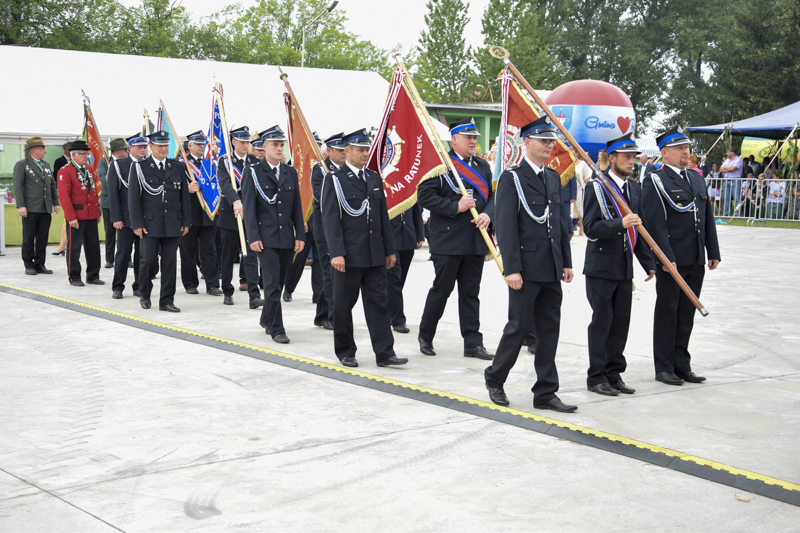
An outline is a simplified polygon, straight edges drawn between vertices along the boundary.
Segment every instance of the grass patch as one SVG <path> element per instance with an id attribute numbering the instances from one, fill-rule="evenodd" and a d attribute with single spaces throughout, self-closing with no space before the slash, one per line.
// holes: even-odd
<path id="1" fill-rule="evenodd" d="M 754 227 L 762 227 L 763 222 L 766 222 L 766 227 L 773 228 L 779 228 L 800 229 L 800 221 L 791 220 L 774 220 L 770 219 L 765 221 L 758 221 L 753 224 Z M 747 226 L 748 219 L 742 218 L 734 218 L 716 217 L 716 220 L 721 220 L 727 223 L 727 225 L 734 226 Z"/>

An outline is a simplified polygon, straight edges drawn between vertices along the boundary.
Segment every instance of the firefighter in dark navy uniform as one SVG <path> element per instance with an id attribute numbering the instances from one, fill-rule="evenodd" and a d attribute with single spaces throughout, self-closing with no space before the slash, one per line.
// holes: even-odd
<path id="1" fill-rule="evenodd" d="M 283 324 L 281 304 L 281 293 L 295 252 L 301 252 L 305 243 L 304 223 L 297 171 L 293 167 L 281 162 L 286 139 L 282 130 L 277 125 L 261 133 L 265 157 L 256 165 L 246 168 L 242 178 L 242 198 L 250 249 L 258 254 L 264 288 L 264 305 L 260 321 L 261 326 L 277 343 L 290 343 Z"/>
<path id="2" fill-rule="evenodd" d="M 333 330 L 333 285 L 332 281 L 333 275 L 330 263 L 331 258 L 325 236 L 323 217 L 321 210 L 322 187 L 324 172 L 321 164 L 316 164 L 312 170 L 311 179 L 313 202 L 312 230 L 318 253 L 314 257 L 314 262 L 319 262 L 322 276 L 323 291 L 318 300 L 314 324 L 327 330 Z M 340 132 L 329 137 L 324 141 L 329 156 L 324 160 L 329 172 L 336 172 L 345 162 L 345 157 L 343 141 L 344 132 Z"/>
<path id="3" fill-rule="evenodd" d="M 494 356 L 483 347 L 483 337 L 480 331 L 480 307 L 479 294 L 487 247 L 478 227 L 487 228 L 496 214 L 492 188 L 492 171 L 487 162 L 475 155 L 479 133 L 471 117 L 450 124 L 451 148 L 449 154 L 455 165 L 464 170 L 464 186 L 472 194 L 463 197 L 452 176 L 442 176 L 437 179 L 428 179 L 419 185 L 417 195 L 420 206 L 430 211 L 430 252 L 435 271 L 435 279 L 428 293 L 420 324 L 419 336 L 420 352 L 430 356 L 436 355 L 432 342 L 448 299 L 457 281 L 459 319 L 464 345 L 464 356 L 490 360 Z M 470 211 L 473 206 L 480 215 L 476 223 Z"/>
<path id="4" fill-rule="evenodd" d="M 128 199 L 132 166 L 134 162 L 143 160 L 147 155 L 148 139 L 139 133 L 127 138 L 129 154 L 126 158 L 114 161 L 110 164 L 107 178 L 109 205 L 112 223 L 117 232 L 117 246 L 114 263 L 114 275 L 112 283 L 112 299 L 122 299 L 130 262 L 133 254 L 133 262 L 134 280 L 132 287 L 135 297 L 140 295 L 139 275 L 140 261 L 140 238 L 134 234 L 131 224 L 130 211 Z M 138 177 L 134 175 L 133 185 L 138 184 Z"/>
<path id="5" fill-rule="evenodd" d="M 181 238 L 180 246 L 181 266 L 181 279 L 187 294 L 198 294 L 199 281 L 197 272 L 198 250 L 201 256 L 201 269 L 206 287 L 206 294 L 217 296 L 224 294 L 219 287 L 219 272 L 215 239 L 217 230 L 215 221 L 211 219 L 201 205 L 196 193 L 200 190 L 200 185 L 196 182 L 200 175 L 203 153 L 207 137 L 199 130 L 188 135 L 188 150 L 187 159 L 194 168 L 187 169 L 195 174 L 195 182 L 189 181 L 189 190 L 191 206 L 191 226 L 187 234 Z"/>
<path id="6" fill-rule="evenodd" d="M 707 252 L 709 270 L 716 269 L 720 261 L 720 252 L 712 206 L 703 177 L 699 173 L 685 170 L 689 163 L 689 140 L 679 127 L 674 127 L 656 138 L 665 165 L 659 170 L 644 177 L 642 207 L 649 233 L 695 294 L 699 297 L 704 277 Z M 696 308 L 667 271 L 659 267 L 656 271 L 656 299 L 653 338 L 653 345 L 656 380 L 672 385 L 681 385 L 685 382 L 700 383 L 707 379 L 691 371 L 691 358 L 688 348 Z"/>
<path id="7" fill-rule="evenodd" d="M 608 142 L 606 148 L 610 163 L 606 173 L 608 185 L 596 178 L 585 188 L 583 218 L 584 230 L 588 239 L 585 258 L 586 294 L 593 311 L 592 319 L 588 329 L 589 367 L 587 381 L 587 390 L 608 396 L 635 393 L 634 389 L 625 384 L 621 376 L 627 365 L 623 352 L 627 341 L 631 314 L 632 299 L 633 259 L 634 253 L 647 274 L 646 282 L 655 276 L 656 266 L 652 252 L 637 230 L 643 224 L 639 214 L 641 206 L 641 185 L 630 178 L 634 172 L 635 157 L 641 152 L 629 134 Z M 612 188 L 625 200 L 632 213 L 627 216 L 611 195 Z"/>
<path id="8" fill-rule="evenodd" d="M 334 294 L 334 347 L 337 358 L 346 366 L 357 367 L 356 346 L 353 334 L 352 310 L 361 293 L 367 325 L 378 366 L 400 365 L 408 363 L 408 359 L 396 357 L 393 347 L 394 340 L 391 329 L 387 300 L 387 270 L 394 266 L 396 259 L 382 178 L 378 173 L 365 168 L 371 143 L 366 130 L 362 129 L 345 136 L 343 140 L 346 161 L 339 169 L 324 176 L 322 191 L 322 208 L 326 240 L 331 258 L 331 266 L 335 269 L 333 282 Z"/>
<path id="9" fill-rule="evenodd" d="M 534 363 L 537 379 L 532 389 L 534 407 L 562 412 L 575 412 L 577 406 L 564 404 L 556 395 L 559 385 L 555 359 L 559 335 L 562 296 L 561 281 L 569 283 L 573 277 L 569 237 L 571 223 L 562 204 L 560 175 L 544 165 L 557 141 L 556 131 L 546 115 L 522 127 L 519 133 L 525 144 L 526 155 L 519 165 L 503 172 L 499 177 L 496 194 L 496 212 L 495 227 L 509 289 L 508 311 L 509 321 L 505 327 L 492 365 L 485 370 L 485 379 L 490 398 L 495 404 L 508 405 L 509 401 L 503 388 L 509 374 L 517 359 L 524 340 L 534 325 L 537 335 Z"/>
<path id="10" fill-rule="evenodd" d="M 312 255 L 311 274 L 312 302 L 317 304 L 323 292 L 323 282 L 319 259 L 317 259 L 318 253 L 314 237 L 314 215 L 313 210 L 305 226 L 306 232 L 306 241 L 303 250 L 295 254 L 286 279 L 283 296 L 283 300 L 287 302 L 292 302 L 292 294 L 295 290 L 305 270 L 306 263 L 311 253 Z M 323 142 L 315 131 L 312 134 L 314 140 L 322 152 Z M 314 324 L 321 327 L 319 316 L 315 316 Z M 319 166 L 319 163 L 312 166 L 311 172 L 313 173 L 313 168 Z M 303 215 L 305 218 L 305 211 Z"/>
<path id="11" fill-rule="evenodd" d="M 160 130 L 149 136 L 151 155 L 142 161 L 134 162 L 131 169 L 128 196 L 131 224 L 135 234 L 141 239 L 140 248 L 141 258 L 140 273 L 146 274 L 140 278 L 140 304 L 145 310 L 151 307 L 150 299 L 153 283 L 148 273 L 155 272 L 158 265 L 159 245 L 161 249 L 161 284 L 159 302 L 159 310 L 171 312 L 181 312 L 174 304 L 177 272 L 177 256 L 180 238 L 187 233 L 191 224 L 191 210 L 186 169 L 183 162 L 167 157 L 169 149 L 169 134 Z"/>
<path id="12" fill-rule="evenodd" d="M 241 246 L 236 216 L 242 216 L 242 202 L 240 196 L 240 179 L 245 167 L 260 164 L 260 159 L 248 153 L 251 138 L 248 126 L 243 126 L 230 131 L 230 135 L 233 151 L 228 156 L 232 165 L 237 187 L 232 184 L 227 162 L 220 160 L 218 168 L 218 181 L 222 195 L 217 222 L 220 233 L 220 275 L 225 305 L 233 305 L 234 286 L 232 284 L 234 264 Z M 259 288 L 258 260 L 255 254 L 249 253 L 241 259 L 244 272 L 246 278 L 250 309 L 256 309 L 264 304 Z"/>

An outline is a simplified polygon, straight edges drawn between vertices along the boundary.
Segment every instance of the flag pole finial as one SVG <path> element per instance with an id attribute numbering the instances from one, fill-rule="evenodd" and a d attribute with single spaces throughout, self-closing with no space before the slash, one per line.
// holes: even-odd
<path id="1" fill-rule="evenodd" d="M 506 59 L 511 56 L 506 48 L 499 46 L 490 46 L 489 49 L 489 53 L 494 57 L 498 59 Z"/>

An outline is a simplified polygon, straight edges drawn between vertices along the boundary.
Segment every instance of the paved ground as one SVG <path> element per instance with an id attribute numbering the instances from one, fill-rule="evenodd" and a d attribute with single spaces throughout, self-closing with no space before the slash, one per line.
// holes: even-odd
<path id="1" fill-rule="evenodd" d="M 531 431 L 175 339 L 1 292 L 0 363 L 0 531 L 184 531 L 188 530 L 405 531 L 514 531 L 537 526 L 544 531 L 794 531 L 800 521 L 800 508 L 684 474 Z M 533 359 L 523 352 L 506 388 L 514 407 L 800 484 L 798 433 L 800 426 L 800 327 L 793 315 L 800 292 L 797 282 L 800 231 L 720 226 L 723 261 L 718 271 L 708 274 L 701 299 L 712 315 L 698 319 L 692 344 L 695 370 L 709 378 L 707 384 L 669 387 L 653 381 L 651 341 L 654 286 L 638 272 L 626 381 L 638 389 L 632 397 L 603 398 L 585 391 L 586 331 L 590 314 L 581 275 L 566 289 L 558 361 L 563 400 L 580 405 L 577 414 L 565 415 L 532 410 Z M 313 326 L 308 276 L 283 310 L 291 345 L 277 346 L 257 326 L 259 312 L 247 309 L 245 293 L 236 293 L 236 306 L 224 307 L 218 297 L 177 293 L 178 315 L 142 310 L 128 288 L 123 301 L 110 299 L 111 270 L 100 272 L 109 286 L 69 287 L 63 257 L 49 259 L 54 276 L 24 276 L 18 248 L 0 258 L 0 282 L 88 303 L 116 311 L 334 364 L 331 334 Z M 395 336 L 398 354 L 412 359 L 403 369 L 374 367 L 362 311 L 355 314 L 361 371 L 486 401 L 482 378 L 485 363 L 463 358 L 454 296 L 434 340 L 438 357 L 419 355 L 415 338 L 423 301 L 434 274 L 425 249 L 417 253 L 406 289 L 406 310 L 413 333 Z M 505 322 L 507 293 L 493 263 L 486 263 L 482 288 L 482 321 L 486 347 L 495 349 Z M 581 272 L 585 242 L 577 236 L 573 242 L 576 271 Z"/>

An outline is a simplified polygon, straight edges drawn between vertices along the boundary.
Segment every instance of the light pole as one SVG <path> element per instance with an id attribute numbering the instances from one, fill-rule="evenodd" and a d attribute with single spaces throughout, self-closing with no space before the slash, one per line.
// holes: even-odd
<path id="1" fill-rule="evenodd" d="M 331 12 L 335 9 L 338 4 L 338 0 L 334 0 L 326 9 L 321 12 L 308 24 L 302 28 L 302 36 L 301 59 L 301 68 L 304 67 L 305 45 L 305 40 L 306 30 L 310 27 L 323 15 L 327 12 Z"/>

